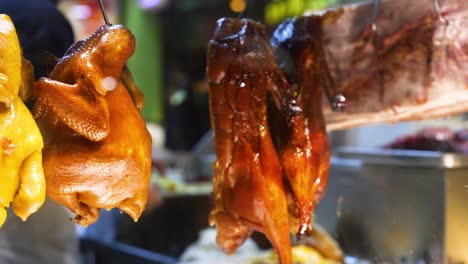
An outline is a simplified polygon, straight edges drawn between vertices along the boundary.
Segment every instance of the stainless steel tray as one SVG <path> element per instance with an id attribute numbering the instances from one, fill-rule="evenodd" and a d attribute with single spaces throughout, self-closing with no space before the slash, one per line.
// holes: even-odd
<path id="1" fill-rule="evenodd" d="M 359 160 L 362 164 L 375 165 L 407 166 L 416 167 L 427 167 L 447 169 L 466 168 L 468 167 L 468 155 L 466 155 L 455 153 L 445 153 L 433 151 L 424 151 L 402 150 L 366 148 L 344 147 L 339 147 L 334 150 L 333 155 L 335 158 L 344 159 Z"/>
<path id="2" fill-rule="evenodd" d="M 468 220 L 468 157 L 460 154 L 423 151 L 372 149 L 343 147 L 334 149 L 326 194 L 315 210 L 315 219 L 334 235 L 346 254 L 368 259 L 373 263 L 468 263 L 467 247 L 468 243 L 468 229 L 465 224 Z"/>

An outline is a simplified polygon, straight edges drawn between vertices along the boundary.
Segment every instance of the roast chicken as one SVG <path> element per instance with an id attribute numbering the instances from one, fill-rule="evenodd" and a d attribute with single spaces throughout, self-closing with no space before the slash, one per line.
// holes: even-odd
<path id="1" fill-rule="evenodd" d="M 22 58 L 20 46 L 14 25 L 8 15 L 0 15 L 0 227 L 4 222 L 7 216 L 7 207 L 13 202 L 13 210 L 23 221 L 40 208 L 45 199 L 45 183 L 42 160 L 43 139 L 32 115 L 24 104 L 20 95 L 28 95 L 31 88 L 33 77 L 33 71 L 32 66 L 29 62 Z"/>
<path id="2" fill-rule="evenodd" d="M 133 54 L 135 47 L 135 39 L 128 29 L 120 25 L 104 25 L 88 38 L 72 45 L 63 57 L 59 59 L 47 78 L 43 77 L 34 84 L 34 94 L 36 98 L 33 113 L 44 137 L 43 163 L 47 186 L 47 196 L 65 206 L 76 214 L 74 221 L 83 226 L 88 226 L 98 219 L 100 207 L 109 210 L 115 207 L 130 215 L 136 222 L 146 205 L 151 171 L 151 138 L 139 110 L 143 104 L 143 97 L 125 66 L 127 59 Z"/>

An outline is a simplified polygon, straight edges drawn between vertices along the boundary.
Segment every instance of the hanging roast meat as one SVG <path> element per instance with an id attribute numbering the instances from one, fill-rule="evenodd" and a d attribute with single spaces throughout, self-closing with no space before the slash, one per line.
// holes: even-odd
<path id="1" fill-rule="evenodd" d="M 468 111 L 468 0 L 439 0 L 440 13 L 437 12 L 437 1 L 429 0 L 408 1 L 402 0 L 381 0 L 377 10 L 372 3 L 346 7 L 337 15 L 335 23 L 323 23 L 323 45 L 336 87 L 342 91 L 347 100 L 346 108 L 342 113 L 334 112 L 325 103 L 327 126 L 329 130 L 339 129 L 367 124 L 432 118 Z"/>
<path id="2" fill-rule="evenodd" d="M 270 106 L 270 111 L 268 119 L 271 124 L 271 133 L 280 156 L 288 186 L 293 201 L 289 205 L 291 232 L 302 235 L 310 232 L 312 212 L 324 194 L 328 175 L 330 152 L 322 109 L 322 100 L 324 91 L 330 89 L 332 79 L 327 67 L 321 41 L 322 34 L 321 29 L 322 18 L 316 17 L 310 17 L 288 20 L 281 24 L 274 33 L 272 40 L 275 53 L 282 70 L 286 73 L 287 83 L 280 78 L 274 87 L 273 96 L 275 104 Z"/>
<path id="3" fill-rule="evenodd" d="M 131 76 L 124 68 L 127 59 L 134 53 L 135 39 L 129 30 L 119 25 L 107 25 L 100 28 L 86 40 L 75 43 L 57 63 L 48 78 L 42 78 L 35 84 L 34 91 L 36 102 L 33 112 L 44 137 L 45 145 L 43 152 L 43 162 L 48 196 L 67 207 L 76 214 L 75 221 L 84 227 L 96 221 L 99 215 L 99 208 L 111 209 L 117 207 L 128 214 L 136 221 L 145 207 L 146 203 L 151 170 L 151 138 L 139 110 L 142 105 L 142 94 L 132 82 Z"/>
<path id="4" fill-rule="evenodd" d="M 427 118 L 460 112 L 468 108 L 452 101 L 467 101 L 467 36 L 462 29 L 467 5 L 459 1 L 441 2 L 440 13 L 435 12 L 433 3 L 426 0 L 408 3 L 400 0 L 382 2 L 374 17 L 372 4 L 354 6 L 286 21 L 277 28 L 272 39 L 274 51 L 266 40 L 265 32 L 261 25 L 248 20 L 224 19 L 219 21 L 208 51 L 208 76 L 210 83 L 210 101 L 212 125 L 215 136 L 217 160 L 215 165 L 214 192 L 214 206 L 210 219 L 218 228 L 217 242 L 225 252 L 231 253 L 255 230 L 265 233 L 279 254 L 281 263 L 290 263 L 288 230 L 284 229 L 290 224 L 294 233 L 307 234 L 313 209 L 325 191 L 330 156 L 325 126 L 331 130 L 378 122 L 390 122 Z M 336 110 L 344 101 L 338 90 L 344 94 L 346 104 L 342 112 L 332 112 L 330 105 Z M 321 104 L 325 96 L 331 103 Z M 285 198 L 289 208 L 285 210 Z M 289 210 L 290 219 L 285 218 Z"/>
<path id="5" fill-rule="evenodd" d="M 232 253 L 255 230 L 262 232 L 269 238 L 280 257 L 282 263 L 290 263 L 290 251 L 289 232 L 303 236 L 311 234 L 312 212 L 324 193 L 327 181 L 330 153 L 322 110 L 322 101 L 324 90 L 331 90 L 331 76 L 324 64 L 325 59 L 320 40 L 322 19 L 318 18 L 314 20 L 302 19 L 286 21 L 275 33 L 273 50 L 261 25 L 249 20 L 225 19 L 220 20 L 208 50 L 208 78 L 210 82 L 210 100 L 212 125 L 214 133 L 217 158 L 215 165 L 214 192 L 214 207 L 209 220 L 218 228 L 217 242 L 225 252 Z M 276 62 L 274 52 L 282 55 L 277 57 L 282 64 L 281 69 Z M 332 97 L 336 94 L 332 91 L 328 93 Z M 333 254 L 339 260 L 341 255 Z"/>
<path id="6" fill-rule="evenodd" d="M 267 113 L 267 101 L 269 90 L 274 89 L 278 82 L 285 83 L 284 77 L 277 67 L 274 56 L 263 26 L 250 20 L 220 19 L 208 50 L 208 77 L 210 84 L 210 105 L 212 126 L 215 138 L 217 160 L 215 164 L 214 189 L 213 197 L 214 205 L 210 217 L 210 223 L 217 226 L 217 243 L 226 253 L 233 253 L 250 235 L 255 230 L 264 233 L 272 243 L 279 255 L 282 264 L 291 263 L 291 257 L 287 206 L 283 182 L 283 171 L 271 137 Z"/>

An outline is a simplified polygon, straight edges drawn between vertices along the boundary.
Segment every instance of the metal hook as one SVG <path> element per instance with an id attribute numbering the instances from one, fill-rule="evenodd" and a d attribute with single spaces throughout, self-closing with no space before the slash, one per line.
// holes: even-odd
<path id="1" fill-rule="evenodd" d="M 346 106 L 347 102 L 346 98 L 339 90 L 335 84 L 332 78 L 327 78 L 324 80 L 322 76 L 323 75 L 319 75 L 322 83 L 323 83 L 323 88 L 325 92 L 325 94 L 329 101 L 331 105 L 332 110 L 338 112 L 343 111 Z M 329 72 L 328 74 L 322 74 L 325 76 L 330 76 Z M 328 66 L 327 68 L 326 66 L 327 70 L 328 72 Z"/>
<path id="2" fill-rule="evenodd" d="M 333 111 L 337 111 L 338 112 L 343 111 L 346 106 L 347 101 L 345 96 L 344 95 L 340 93 L 340 94 L 335 95 L 332 100 L 332 107 Z"/>
<path id="3" fill-rule="evenodd" d="M 246 9 L 245 7 L 243 11 L 242 9 L 242 13 L 241 11 L 238 16 L 240 17 L 238 17 L 239 19 L 243 17 L 245 11 L 248 6 L 248 0 L 243 0 L 245 1 Z"/>
<path id="4" fill-rule="evenodd" d="M 380 4 L 380 0 L 374 0 L 373 3 L 373 17 L 371 25 L 371 28 L 374 33 L 377 32 L 377 19 L 379 12 Z"/>
<path id="5" fill-rule="evenodd" d="M 434 0 L 433 2 L 434 8 L 439 20 L 443 23 L 446 24 L 448 24 L 448 22 L 443 16 L 441 12 L 440 7 L 439 0 Z"/>
<path id="6" fill-rule="evenodd" d="M 104 5 L 102 0 L 98 0 L 102 14 L 106 25 L 111 25 L 111 24 L 107 15 Z"/>

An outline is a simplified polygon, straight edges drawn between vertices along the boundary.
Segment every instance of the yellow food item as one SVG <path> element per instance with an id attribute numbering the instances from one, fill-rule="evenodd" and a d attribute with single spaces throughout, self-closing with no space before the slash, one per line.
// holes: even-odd
<path id="1" fill-rule="evenodd" d="M 230 4 L 230 9 L 234 12 L 239 13 L 243 12 L 245 10 L 246 6 L 247 5 L 246 0 L 231 0 L 229 6 Z"/>
<path id="2" fill-rule="evenodd" d="M 14 25 L 8 15 L 0 15 L 0 228 L 8 215 L 6 210 L 13 201 L 13 211 L 24 221 L 30 215 L 38 210 L 45 200 L 45 180 L 42 165 L 42 157 L 43 139 L 33 117 L 19 96 L 20 88 L 22 92 L 27 91 L 33 79 L 31 76 L 25 76 L 32 74 L 30 66 L 24 64 L 19 42 Z M 26 80 L 30 83 L 22 83 L 22 79 Z"/>
<path id="3" fill-rule="evenodd" d="M 298 245 L 293 247 L 292 248 L 292 255 L 293 263 L 298 264 L 337 264 L 342 263 L 335 260 L 328 259 L 323 256 L 315 249 L 311 247 L 304 245 Z M 275 264 L 279 263 L 277 254 L 272 250 L 261 256 L 250 259 L 249 264 Z"/>

